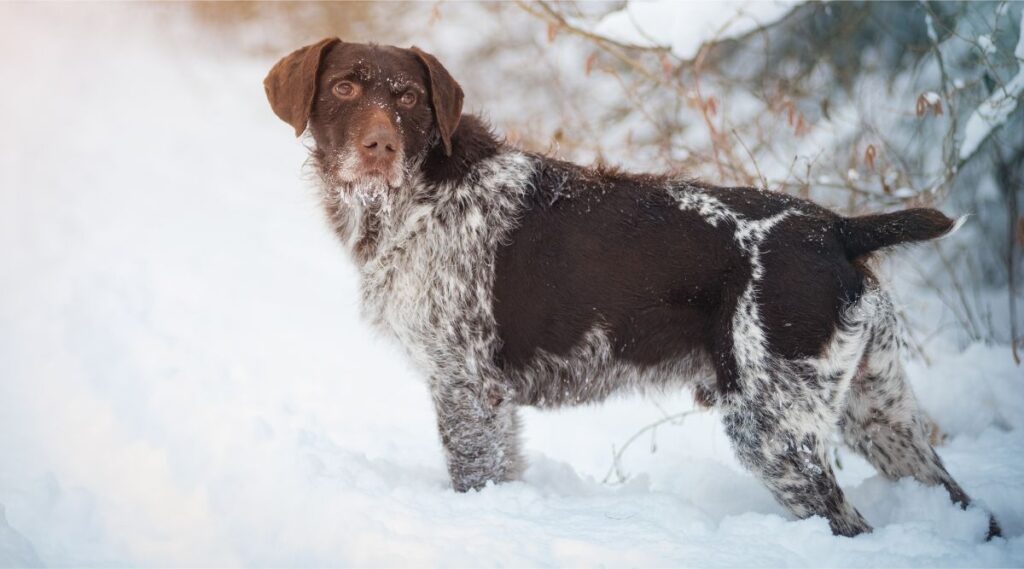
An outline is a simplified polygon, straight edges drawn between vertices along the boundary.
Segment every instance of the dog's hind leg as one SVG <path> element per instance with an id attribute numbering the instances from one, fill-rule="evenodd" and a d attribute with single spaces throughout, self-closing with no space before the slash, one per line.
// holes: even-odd
<path id="1" fill-rule="evenodd" d="M 800 518 L 819 515 L 827 519 L 833 532 L 838 535 L 852 536 L 872 530 L 864 518 L 846 499 L 835 478 L 828 456 L 828 441 L 836 426 L 845 394 L 867 342 L 867 317 L 843 322 L 820 358 L 788 360 L 770 355 L 762 341 L 756 312 L 741 301 L 734 324 L 734 354 L 738 390 L 722 396 L 725 427 L 740 460 L 764 482 L 779 502 Z M 870 311 L 871 304 L 862 298 L 851 312 Z"/>
<path id="2" fill-rule="evenodd" d="M 945 468 L 940 458 L 930 444 L 928 423 L 919 409 L 913 393 L 907 382 L 900 358 L 901 342 L 898 323 L 890 299 L 880 292 L 880 303 L 871 329 L 872 335 L 861 368 L 851 383 L 846 405 L 840 422 L 843 435 L 847 444 L 873 464 L 880 473 L 893 480 L 910 476 L 927 485 L 942 485 L 948 492 L 952 501 L 966 508 L 970 503 L 970 498 Z M 1001 535 L 999 526 L 994 517 L 990 519 L 989 538 Z"/>
<path id="3" fill-rule="evenodd" d="M 805 370 L 775 370 L 764 382 L 763 390 L 755 397 L 734 397 L 724 406 L 726 430 L 733 443 L 739 459 L 763 481 L 778 501 L 796 516 L 802 518 L 819 515 L 827 519 L 834 534 L 851 537 L 872 530 L 864 518 L 846 499 L 836 480 L 828 456 L 827 437 L 835 425 L 835 415 L 821 405 L 803 389 L 776 388 L 775 384 L 781 383 L 790 385 L 829 380 L 821 377 L 808 377 Z"/>

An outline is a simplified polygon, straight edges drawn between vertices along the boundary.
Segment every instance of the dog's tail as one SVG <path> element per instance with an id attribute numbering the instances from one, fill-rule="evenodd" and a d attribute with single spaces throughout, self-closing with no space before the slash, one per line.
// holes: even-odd
<path id="1" fill-rule="evenodd" d="M 852 260 L 882 248 L 908 243 L 925 241 L 948 235 L 956 231 L 966 221 L 966 215 L 956 219 L 952 219 L 935 209 L 923 208 L 916 208 L 893 213 L 861 216 L 841 219 L 838 226 L 840 238 L 844 246 L 847 257 Z"/>

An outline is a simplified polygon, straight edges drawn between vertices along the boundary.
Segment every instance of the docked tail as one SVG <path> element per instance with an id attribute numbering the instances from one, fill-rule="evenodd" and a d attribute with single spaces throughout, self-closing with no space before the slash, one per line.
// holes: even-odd
<path id="1" fill-rule="evenodd" d="M 925 241 L 948 235 L 959 228 L 967 217 L 952 219 L 934 209 L 916 208 L 888 214 L 869 215 L 842 219 L 839 223 L 839 234 L 848 259 L 854 259 L 882 248 L 907 243 Z"/>

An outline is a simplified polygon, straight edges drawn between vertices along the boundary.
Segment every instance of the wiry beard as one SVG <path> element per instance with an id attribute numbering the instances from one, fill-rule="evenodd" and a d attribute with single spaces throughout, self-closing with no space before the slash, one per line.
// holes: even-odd
<path id="1" fill-rule="evenodd" d="M 326 188 L 333 193 L 340 202 L 350 205 L 357 203 L 364 206 L 381 205 L 389 194 L 399 188 L 409 177 L 409 167 L 406 163 L 404 152 L 400 150 L 388 171 L 381 174 L 364 174 L 361 159 L 354 151 L 345 150 L 333 156 L 325 156 L 320 162 L 318 169 Z"/>

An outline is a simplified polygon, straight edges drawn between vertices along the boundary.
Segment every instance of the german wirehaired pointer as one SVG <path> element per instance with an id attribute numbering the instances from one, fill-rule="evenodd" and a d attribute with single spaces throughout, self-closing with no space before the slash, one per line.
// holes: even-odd
<path id="1" fill-rule="evenodd" d="M 825 516 L 834 533 L 852 537 L 871 528 L 838 486 L 826 451 L 831 432 L 838 425 L 847 443 L 891 480 L 910 475 L 924 484 L 945 486 L 953 501 L 965 507 L 971 502 L 930 445 L 927 429 L 900 362 L 901 342 L 891 300 L 866 263 L 881 248 L 941 237 L 958 225 L 935 209 L 914 209 L 882 215 L 843 217 L 807 201 L 759 188 L 723 188 L 692 180 L 584 167 L 516 149 L 497 138 L 478 117 L 462 114 L 463 92 L 436 58 L 420 49 L 346 43 L 332 37 L 302 48 L 281 59 L 264 80 L 272 110 L 300 135 L 308 128 L 313 140 L 311 161 L 319 177 L 326 216 L 361 272 L 362 308 L 367 319 L 397 339 L 428 380 L 453 488 L 459 492 L 517 478 L 523 469 L 516 411 L 521 404 L 549 408 L 597 401 L 623 390 L 689 385 L 719 409 L 738 457 L 796 517 Z M 989 535 L 1000 534 L 993 518 Z"/>

